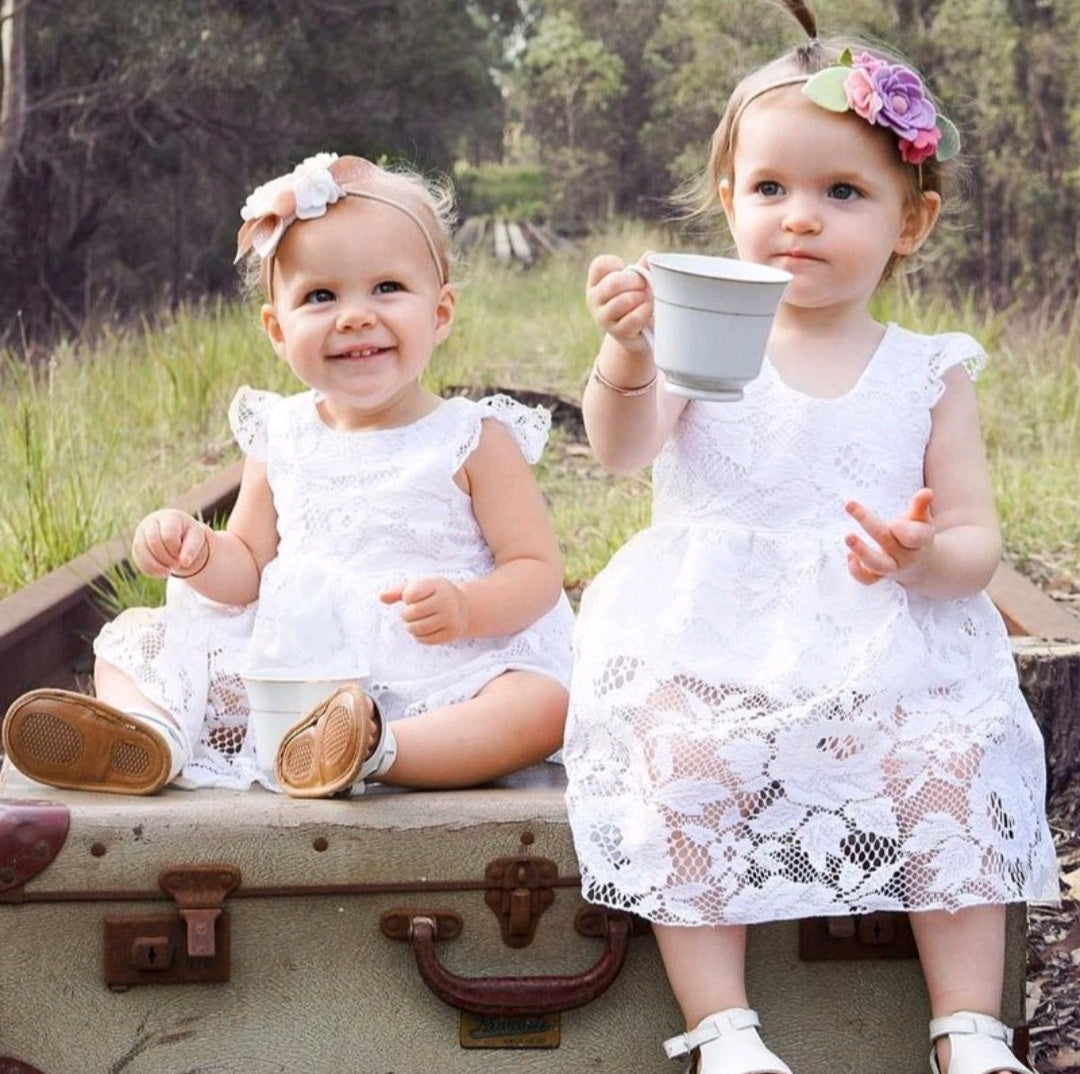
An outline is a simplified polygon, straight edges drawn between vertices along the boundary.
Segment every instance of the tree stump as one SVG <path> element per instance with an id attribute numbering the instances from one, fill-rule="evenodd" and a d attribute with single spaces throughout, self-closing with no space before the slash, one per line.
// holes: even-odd
<path id="1" fill-rule="evenodd" d="M 1022 691 L 1031 708 L 1045 740 L 1048 766 L 1048 794 L 1053 796 L 1080 778 L 1080 643 L 1053 642 L 1031 637 L 1013 637 L 1012 645 Z"/>

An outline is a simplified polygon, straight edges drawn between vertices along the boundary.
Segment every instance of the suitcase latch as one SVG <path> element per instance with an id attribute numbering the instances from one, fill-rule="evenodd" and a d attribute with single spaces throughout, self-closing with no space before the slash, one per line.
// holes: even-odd
<path id="1" fill-rule="evenodd" d="M 231 953 L 228 913 L 224 909 L 225 900 L 240 884 L 240 870 L 230 865 L 192 865 L 164 870 L 159 877 L 160 887 L 175 900 L 177 909 L 173 914 L 115 916 L 105 918 L 105 984 L 114 989 L 123 989 L 135 984 L 203 983 L 228 981 L 230 973 Z"/>
<path id="2" fill-rule="evenodd" d="M 504 943 L 513 948 L 520 948 L 532 943 L 539 918 L 555 899 L 554 884 L 558 876 L 558 866 L 547 858 L 529 857 L 496 859 L 487 865 L 485 875 L 487 886 L 485 901 L 499 919 Z"/>

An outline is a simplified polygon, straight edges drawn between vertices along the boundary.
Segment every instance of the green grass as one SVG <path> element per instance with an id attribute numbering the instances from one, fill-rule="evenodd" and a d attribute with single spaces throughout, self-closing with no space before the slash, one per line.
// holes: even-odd
<path id="1" fill-rule="evenodd" d="M 158 322 L 100 331 L 92 342 L 57 347 L 47 365 L 30 370 L 16 354 L 0 357 L 0 596 L 7 595 L 103 540 L 129 532 L 144 513 L 178 496 L 238 456 L 225 413 L 235 390 L 244 383 L 290 393 L 301 387 L 263 339 L 254 306 L 216 303 L 163 316 Z M 1053 588 L 1080 590 L 1080 375 L 1076 362 L 1080 309 L 1042 315 L 1008 311 L 987 317 L 972 303 L 957 309 L 899 286 L 880 297 L 877 314 L 921 331 L 966 330 L 985 344 L 991 360 L 979 383 L 980 407 L 1009 559 L 1035 579 Z M 509 270 L 478 254 L 458 272 L 460 295 L 455 330 L 431 363 L 426 382 L 436 392 L 451 385 L 530 388 L 577 401 L 600 338 L 583 301 L 586 266 L 601 249 L 636 258 L 645 249 L 671 248 L 679 241 L 663 232 L 627 224 L 593 240 L 575 254 Z M 557 429 L 538 469 L 566 555 L 568 586 L 581 586 L 648 517 L 650 498 L 646 474 L 618 478 L 601 472 L 583 445 Z M 158 588 L 118 578 L 120 605 L 157 599 Z"/>
<path id="2" fill-rule="evenodd" d="M 483 215 L 506 216 L 517 219 L 528 218 L 547 218 L 549 212 L 548 197 L 548 181 L 542 168 L 533 166 L 493 165 L 488 164 L 480 168 L 460 167 L 453 178 L 461 211 L 467 215 Z"/>

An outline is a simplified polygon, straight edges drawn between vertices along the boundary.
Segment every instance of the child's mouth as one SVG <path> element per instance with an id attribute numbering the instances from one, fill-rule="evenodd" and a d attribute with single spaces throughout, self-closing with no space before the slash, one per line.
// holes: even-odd
<path id="1" fill-rule="evenodd" d="M 386 348 L 371 346 L 365 346 L 361 347 L 353 347 L 331 355 L 331 359 L 338 360 L 362 360 L 371 358 L 385 352 Z"/>

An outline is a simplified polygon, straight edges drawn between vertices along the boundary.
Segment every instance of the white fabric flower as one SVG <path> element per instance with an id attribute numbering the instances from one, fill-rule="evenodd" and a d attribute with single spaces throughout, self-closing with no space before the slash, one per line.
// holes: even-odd
<path id="1" fill-rule="evenodd" d="M 252 247 L 263 260 L 272 255 L 285 231 L 297 219 L 307 220 L 323 216 L 329 206 L 346 194 L 329 169 L 339 157 L 333 153 L 321 153 L 306 159 L 288 175 L 276 178 L 257 187 L 249 196 L 241 210 L 241 217 L 245 222 L 238 236 L 237 260 Z"/>
<path id="2" fill-rule="evenodd" d="M 304 160 L 294 171 L 291 177 L 294 188 L 296 207 L 295 214 L 298 219 L 306 220 L 321 216 L 326 212 L 327 206 L 336 202 L 345 192 L 328 170 L 330 164 L 337 159 L 337 153 L 321 153 Z"/>

